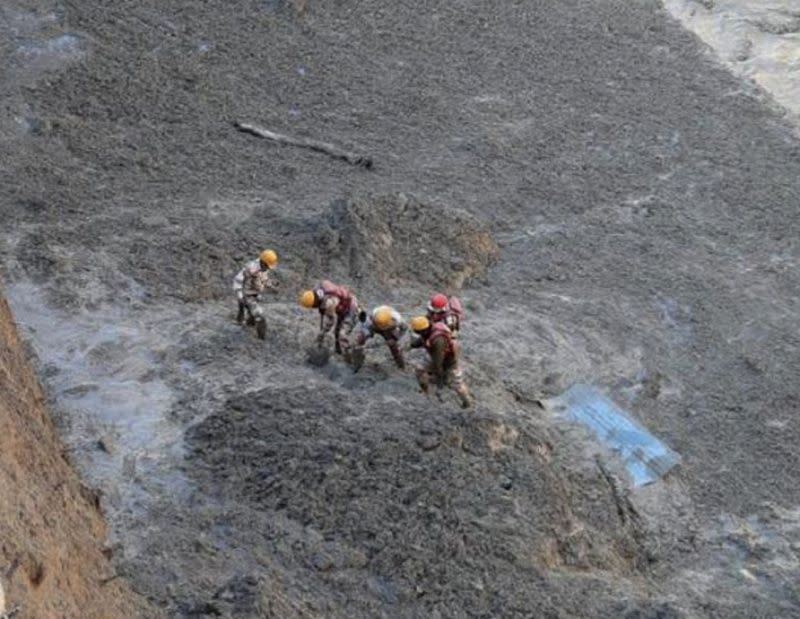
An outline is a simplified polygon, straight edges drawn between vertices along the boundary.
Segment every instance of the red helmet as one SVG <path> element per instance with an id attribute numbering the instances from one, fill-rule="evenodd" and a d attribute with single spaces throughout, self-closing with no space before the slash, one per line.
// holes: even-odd
<path id="1" fill-rule="evenodd" d="M 432 296 L 429 303 L 428 310 L 434 313 L 439 313 L 447 311 L 449 304 L 447 296 L 441 293 L 437 293 Z"/>

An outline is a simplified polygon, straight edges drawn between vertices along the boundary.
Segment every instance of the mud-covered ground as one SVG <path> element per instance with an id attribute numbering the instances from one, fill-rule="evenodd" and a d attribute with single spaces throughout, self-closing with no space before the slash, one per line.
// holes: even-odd
<path id="1" fill-rule="evenodd" d="M 104 494 L 120 574 L 173 617 L 289 617 L 793 617 L 800 611 L 800 465 L 798 458 L 800 143 L 779 112 L 722 68 L 653 1 L 376 3 L 372 2 L 87 2 L 59 5 L 16 0 L 4 6 L 0 203 L 2 264 L 12 306 L 28 332 L 74 457 Z M 379 346 L 357 376 L 335 360 L 321 369 L 305 363 L 316 320 L 295 306 L 297 289 L 327 274 L 353 286 L 363 302 L 393 302 L 407 312 L 420 308 L 432 288 L 464 286 L 466 369 L 478 405 L 465 413 L 450 399 L 426 401 Z M 582 432 L 552 420 L 534 402 L 580 381 L 601 387 L 683 457 L 683 463 L 658 484 L 631 491 L 619 463 Z M 237 267 L 267 245 L 280 252 L 282 287 L 269 306 L 270 330 L 265 344 L 234 324 L 228 285 Z M 308 150 L 278 146 L 235 131 L 232 121 L 246 121 L 370 154 L 376 165 L 368 171 Z"/>

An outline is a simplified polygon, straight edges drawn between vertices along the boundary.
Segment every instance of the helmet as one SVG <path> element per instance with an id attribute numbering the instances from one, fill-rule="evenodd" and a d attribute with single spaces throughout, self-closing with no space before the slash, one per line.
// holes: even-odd
<path id="1" fill-rule="evenodd" d="M 315 305 L 317 298 L 315 292 L 312 290 L 305 290 L 300 296 L 299 300 L 299 304 L 303 307 L 307 309 L 312 309 Z"/>
<path id="2" fill-rule="evenodd" d="M 271 269 L 275 267 L 278 263 L 278 257 L 275 251 L 269 249 L 261 252 L 259 258 L 262 265 L 266 266 Z"/>
<path id="3" fill-rule="evenodd" d="M 392 309 L 387 306 L 380 306 L 374 310 L 372 315 L 373 323 L 378 330 L 385 330 L 391 327 L 393 321 L 392 318 Z"/>
<path id="4" fill-rule="evenodd" d="M 430 326 L 430 322 L 427 317 L 423 316 L 417 316 L 412 318 L 410 322 L 410 326 L 413 331 L 418 333 L 426 331 Z"/>
<path id="5" fill-rule="evenodd" d="M 428 307 L 428 310 L 434 313 L 438 313 L 446 311 L 448 309 L 449 301 L 445 294 L 437 293 L 431 297 Z"/>

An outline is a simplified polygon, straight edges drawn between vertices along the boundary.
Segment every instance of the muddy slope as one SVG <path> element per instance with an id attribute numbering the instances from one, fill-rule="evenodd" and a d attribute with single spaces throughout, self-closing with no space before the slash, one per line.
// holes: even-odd
<path id="1" fill-rule="evenodd" d="M 301 12 L 284 2 L 207 3 L 89 2 L 33 11 L 16 1 L 18 27 L 8 51 L 16 86 L 2 100 L 16 121 L 4 124 L 0 249 L 12 306 L 37 352 L 63 430 L 88 480 L 102 488 L 114 535 L 117 569 L 174 617 L 348 616 L 793 617 L 800 606 L 800 465 L 797 454 L 800 256 L 800 145 L 783 118 L 710 58 L 656 3 L 630 0 L 535 2 L 310 3 Z M 305 363 L 316 320 L 295 306 L 298 288 L 328 274 L 353 285 L 363 302 L 395 302 L 407 313 L 420 309 L 433 286 L 457 289 L 467 302 L 466 365 L 478 404 L 471 414 L 416 393 L 412 375 L 396 373 L 380 346 L 357 376 L 335 360 L 321 369 Z M 617 461 L 583 433 L 547 417 L 534 401 L 579 381 L 597 384 L 682 455 L 684 464 L 656 486 L 632 491 Z M 267 244 L 280 251 L 282 288 L 269 305 L 270 331 L 265 345 L 233 323 L 229 287 L 234 271 Z M 239 119 L 373 155 L 372 170 L 352 167 L 319 153 L 268 144 L 232 128 Z M 29 81 L 29 71 L 50 60 L 62 63 Z M 108 455 L 95 447 L 102 436 L 114 447 Z"/>
<path id="2" fill-rule="evenodd" d="M 84 617 L 98 619 L 114 618 L 155 617 L 157 613 L 131 592 L 126 583 L 119 579 L 107 557 L 106 530 L 97 495 L 81 482 L 67 460 L 65 448 L 56 433 L 47 411 L 45 398 L 28 362 L 6 302 L 0 297 L 0 450 L 0 580 L 0 586 L 5 592 L 5 612 L 20 611 L 13 616 L 29 619 Z"/>

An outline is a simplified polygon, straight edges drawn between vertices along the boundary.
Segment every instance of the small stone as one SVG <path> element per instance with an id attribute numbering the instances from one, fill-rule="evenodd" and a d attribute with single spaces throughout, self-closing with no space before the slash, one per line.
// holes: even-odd
<path id="1" fill-rule="evenodd" d="M 425 451 L 430 451 L 437 448 L 441 443 L 440 437 L 436 436 L 423 436 L 418 438 L 416 442 L 419 447 Z"/>
<path id="2" fill-rule="evenodd" d="M 512 489 L 513 483 L 512 479 L 506 476 L 501 476 L 500 481 L 500 485 L 503 489 L 508 490 Z"/>
<path id="3" fill-rule="evenodd" d="M 111 455 L 113 452 L 113 445 L 111 439 L 107 436 L 103 436 L 96 441 L 97 448 L 107 454 Z"/>
<path id="4" fill-rule="evenodd" d="M 332 557 L 326 553 L 317 553 L 312 559 L 312 563 L 315 569 L 322 572 L 328 572 L 336 566 Z"/>
<path id="5" fill-rule="evenodd" d="M 361 568 L 365 567 L 368 564 L 369 560 L 367 556 L 363 551 L 359 550 L 354 550 L 348 559 L 348 564 L 350 567 Z"/>

